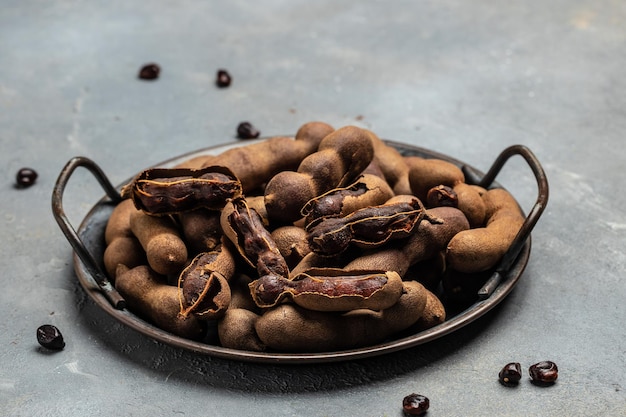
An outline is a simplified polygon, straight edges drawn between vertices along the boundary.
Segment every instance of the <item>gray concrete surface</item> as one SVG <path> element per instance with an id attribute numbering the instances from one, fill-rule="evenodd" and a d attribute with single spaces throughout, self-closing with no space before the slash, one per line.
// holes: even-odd
<path id="1" fill-rule="evenodd" d="M 292 1 L 226 2 L 26 1 L 4 0 L 0 8 L 0 169 L 2 173 L 0 281 L 0 415 L 7 416 L 401 416 L 402 397 L 416 391 L 432 399 L 428 416 L 626 416 L 625 246 L 626 217 L 624 136 L 626 132 L 626 5 L 619 1 L 562 0 L 513 2 L 479 1 Z M 80 154 L 96 160 L 116 184 L 147 166 L 188 151 L 234 140 L 236 124 L 249 119 L 267 136 L 293 132 L 305 121 L 322 120 L 337 126 L 354 124 L 372 129 L 382 137 L 419 145 L 461 159 L 484 170 L 502 149 L 517 142 L 529 146 L 544 165 L 551 187 L 550 202 L 534 233 L 530 264 L 515 289 L 492 313 L 453 334 L 423 346 L 375 358 L 327 365 L 275 366 L 242 363 L 201 356 L 157 343 L 117 323 L 86 297 L 73 272 L 72 251 L 51 215 L 50 196 L 58 173 L 69 158 Z M 532 386 L 526 379 L 514 390 L 498 385 L 497 373 L 504 362 L 519 361 L 524 368 L 546 358 L 560 364 L 558 384 L 548 388 Z M 66 207 L 71 220 L 78 223 L 103 193 L 88 173 L 77 172 L 67 190 Z M 526 206 L 535 198 L 535 184 L 522 162 L 514 161 L 498 179 Z M 34 329 L 47 321 L 60 327 L 68 344 L 62 352 L 49 354 L 38 348 Z M 15 172 L 24 165 L 36 169 L 41 175 L 33 188 L 18 190 L 13 185 Z M 162 65 L 162 77 L 154 83 L 136 80 L 137 68 L 152 60 Z M 218 90 L 213 83 L 216 69 L 227 68 L 235 79 L 230 89 Z"/>

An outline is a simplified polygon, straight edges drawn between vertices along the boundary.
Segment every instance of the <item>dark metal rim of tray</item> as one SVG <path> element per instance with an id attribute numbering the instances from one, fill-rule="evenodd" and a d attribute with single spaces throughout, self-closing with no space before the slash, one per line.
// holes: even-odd
<path id="1" fill-rule="evenodd" d="M 531 232 L 545 208 L 548 200 L 548 183 L 544 170 L 535 155 L 524 145 L 513 145 L 503 150 L 496 158 L 488 171 L 484 173 L 452 157 L 409 144 L 386 140 L 386 143 L 396 148 L 402 155 L 441 159 L 455 164 L 463 170 L 467 183 L 479 185 L 485 188 L 501 187 L 495 180 L 502 168 L 511 157 L 519 155 L 526 161 L 536 180 L 538 192 L 537 198 L 519 232 L 501 261 L 478 292 L 476 301 L 464 310 L 449 318 L 443 323 L 430 329 L 389 341 L 361 348 L 340 351 L 305 353 L 256 352 L 231 349 L 178 337 L 155 326 L 138 317 L 128 310 L 124 300 L 108 279 L 102 268 L 103 235 L 107 220 L 113 208 L 121 199 L 119 192 L 121 186 L 113 186 L 104 172 L 95 162 L 87 158 L 78 156 L 70 159 L 60 173 L 52 192 L 52 210 L 56 221 L 74 250 L 74 267 L 81 286 L 100 308 L 123 324 L 149 337 L 166 344 L 202 354 L 233 360 L 262 363 L 276 363 L 305 364 L 344 361 L 381 355 L 420 345 L 454 332 L 486 314 L 502 301 L 514 287 L 520 278 L 528 262 L 531 246 Z M 86 168 L 94 175 L 106 194 L 87 214 L 77 230 L 70 224 L 63 207 L 63 196 L 70 177 L 77 167 Z M 241 141 L 187 153 L 155 165 L 161 167 L 170 167 L 193 157 L 205 154 L 218 154 L 232 147 L 243 146 Z"/>

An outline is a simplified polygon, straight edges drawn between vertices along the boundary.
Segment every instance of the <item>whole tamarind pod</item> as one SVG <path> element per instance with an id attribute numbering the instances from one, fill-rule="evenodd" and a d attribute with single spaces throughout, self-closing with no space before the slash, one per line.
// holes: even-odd
<path id="1" fill-rule="evenodd" d="M 116 283 L 116 288 L 126 301 L 129 310 L 137 313 L 148 320 L 161 329 L 181 337 L 194 340 L 202 339 L 206 331 L 206 326 L 194 316 L 183 317 L 180 312 L 178 288 L 166 284 L 164 277 L 158 275 L 147 266 L 143 265 L 130 269 L 120 264 L 118 268 Z"/>
<path id="2" fill-rule="evenodd" d="M 266 350 L 265 346 L 258 337 L 256 333 L 255 326 L 256 322 L 260 316 L 254 312 L 245 309 L 237 308 L 229 308 L 218 322 L 217 326 L 219 339 L 221 346 L 228 348 L 240 350 L 261 352 Z"/>
<path id="3" fill-rule="evenodd" d="M 184 240 L 190 254 L 197 254 L 214 250 L 219 246 L 223 234 L 220 225 L 220 211 L 202 208 L 195 210 L 177 214 Z"/>
<path id="4" fill-rule="evenodd" d="M 486 227 L 475 228 L 458 234 L 448 244 L 446 255 L 447 260 L 450 267 L 461 272 L 470 273 L 485 271 L 495 266 L 507 251 L 525 220 L 524 216 L 518 204 L 509 192 L 503 189 L 492 189 L 483 194 L 486 208 Z"/>
<path id="5" fill-rule="evenodd" d="M 383 141 L 372 131 L 368 131 L 371 137 L 374 149 L 374 157 L 373 161 L 379 166 L 385 178 L 393 190 L 395 194 L 412 194 L 409 179 L 409 168 L 404 158 L 397 149 L 392 146 L 388 145 Z"/>
<path id="6" fill-rule="evenodd" d="M 331 217 L 343 217 L 359 209 L 382 204 L 394 195 L 393 191 L 384 179 L 370 174 L 363 174 L 353 183 L 345 187 L 336 188 L 332 189 L 327 192 L 308 201 L 301 210 L 301 216 L 305 217 L 305 223 L 307 228 L 324 218 Z"/>
<path id="7" fill-rule="evenodd" d="M 397 302 L 403 291 L 402 279 L 396 272 L 390 271 L 385 272 L 373 271 L 349 271 L 341 269 L 323 268 L 309 270 L 290 279 L 273 275 L 264 276 L 250 283 L 250 292 L 255 303 L 260 307 L 265 308 L 272 307 L 285 300 L 289 300 L 307 309 L 319 311 L 348 311 L 361 308 L 380 310 L 390 307 Z"/>
<path id="8" fill-rule="evenodd" d="M 122 236 L 114 238 L 106 247 L 103 256 L 103 262 L 107 273 L 112 283 L 115 284 L 117 265 L 122 264 L 130 268 L 137 266 L 147 264 L 146 255 L 139 241 L 133 236 Z"/>
<path id="9" fill-rule="evenodd" d="M 404 159 L 409 168 L 409 181 L 412 192 L 419 199 L 426 201 L 428 191 L 432 188 L 439 185 L 446 185 L 452 187 L 457 183 L 466 181 L 461 169 L 453 163 L 440 159 L 434 158 L 430 159 L 413 156 L 409 156 Z"/>
<path id="10" fill-rule="evenodd" d="M 118 237 L 126 237 L 133 236 L 130 226 L 130 216 L 132 212 L 137 211 L 131 199 L 124 199 L 116 205 L 108 219 L 105 229 L 105 244 L 110 244 L 112 240 Z"/>
<path id="11" fill-rule="evenodd" d="M 271 236 L 290 269 L 299 263 L 305 256 L 311 252 L 307 238 L 307 232 L 303 228 L 296 226 L 282 226 L 275 229 L 271 232 Z"/>
<path id="12" fill-rule="evenodd" d="M 416 231 L 407 239 L 389 248 L 376 251 L 370 251 L 346 264 L 345 269 L 366 269 L 393 270 L 403 277 L 410 266 L 434 256 L 439 252 L 445 250 L 449 242 L 457 233 L 469 229 L 469 224 L 465 216 L 460 210 L 450 207 L 439 207 L 427 210 L 429 215 L 442 222 L 434 223 L 423 219 Z"/>
<path id="13" fill-rule="evenodd" d="M 178 274 L 186 264 L 188 257 L 187 247 L 182 239 L 177 227 L 169 217 L 159 216 L 151 216 L 139 210 L 135 210 L 130 217 L 130 221 L 131 229 L 146 253 L 148 263 L 152 269 L 161 275 Z"/>
<path id="14" fill-rule="evenodd" d="M 240 254 L 249 265 L 255 268 L 260 276 L 274 274 L 285 277 L 289 275 L 289 269 L 286 262 L 258 213 L 250 207 L 244 197 L 235 198 L 222 212 L 221 221 L 223 232 L 237 248 Z"/>
<path id="15" fill-rule="evenodd" d="M 365 248 L 372 248 L 381 246 L 390 240 L 404 238 L 410 235 L 423 219 L 433 222 L 439 222 L 439 220 L 429 215 L 419 199 L 414 198 L 409 202 L 386 203 L 381 205 L 360 209 L 340 218 L 328 218 L 322 219 L 309 229 L 309 245 L 314 252 L 325 255 L 332 255 L 343 252 L 351 244 Z"/>
<path id="16" fill-rule="evenodd" d="M 357 309 L 345 313 L 323 312 L 306 309 L 291 303 L 280 304 L 270 309 L 257 319 L 255 326 L 258 337 L 265 345 L 274 350 L 290 352 L 312 352 L 341 350 L 373 345 L 413 325 L 421 316 L 426 304 L 426 291 L 422 285 L 414 281 L 404 282 L 404 291 L 396 303 L 388 309 L 377 311 L 366 309 Z"/>
<path id="17" fill-rule="evenodd" d="M 193 313 L 197 318 L 205 320 L 211 320 L 221 317 L 229 306 L 231 298 L 231 292 L 228 280 L 233 276 L 235 269 L 235 261 L 227 246 L 222 246 L 220 250 L 202 253 L 196 256 L 184 270 L 179 275 L 178 283 L 180 302 L 180 313 L 184 318 Z"/>
<path id="18" fill-rule="evenodd" d="M 347 126 L 336 130 L 328 135 L 321 141 L 317 152 L 311 154 L 302 160 L 297 171 L 284 171 L 277 174 L 268 182 L 265 191 L 265 203 L 270 220 L 281 223 L 292 223 L 301 217 L 300 211 L 309 200 L 333 188 L 346 186 L 355 180 L 370 163 L 373 157 L 373 149 L 370 137 L 364 130 L 354 126 Z"/>
<path id="19" fill-rule="evenodd" d="M 218 155 L 209 155 L 201 156 L 185 162 L 184 165 L 197 166 L 222 165 L 230 168 L 235 175 L 241 182 L 243 190 L 246 194 L 259 189 L 279 172 L 296 170 L 301 161 L 310 154 L 316 151 L 322 139 L 335 130 L 327 123 L 313 121 L 302 125 L 298 130 L 294 138 L 278 136 L 256 143 L 229 149 Z"/>
<path id="20" fill-rule="evenodd" d="M 203 208 L 220 210 L 225 204 L 227 200 L 241 195 L 242 187 L 240 182 L 229 169 L 222 166 L 210 166 L 198 170 L 182 168 L 156 168 L 145 170 L 135 177 L 130 183 L 123 187 L 121 193 L 123 197 L 130 197 L 133 201 L 136 208 L 152 215 L 168 215 Z"/>

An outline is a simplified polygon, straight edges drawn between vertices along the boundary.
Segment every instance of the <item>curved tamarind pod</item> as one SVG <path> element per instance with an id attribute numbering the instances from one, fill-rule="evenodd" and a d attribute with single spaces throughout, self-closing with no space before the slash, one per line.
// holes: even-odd
<path id="1" fill-rule="evenodd" d="M 384 179 L 370 174 L 363 174 L 353 183 L 345 187 L 335 188 L 323 194 L 308 201 L 301 210 L 301 214 L 305 219 L 306 228 L 308 229 L 323 218 L 330 217 L 340 217 L 345 216 L 359 209 L 382 204 L 394 195 L 393 191 Z"/>
<path id="2" fill-rule="evenodd" d="M 423 219 L 416 231 L 407 239 L 389 248 L 375 251 L 370 251 L 364 255 L 349 262 L 344 268 L 349 269 L 392 270 L 398 272 L 399 276 L 404 276 L 410 266 L 420 261 L 430 258 L 440 251 L 445 250 L 449 242 L 457 233 L 469 229 L 469 224 L 465 216 L 460 210 L 450 207 L 439 207 L 426 210 L 430 216 L 441 220 L 441 223 L 433 223 Z"/>
<path id="3" fill-rule="evenodd" d="M 364 130 L 354 126 L 345 126 L 327 135 L 320 143 L 318 150 L 304 158 L 298 167 L 297 172 L 291 171 L 284 171 L 277 174 L 268 182 L 265 191 L 265 202 L 269 217 L 273 221 L 284 223 L 292 223 L 301 217 L 300 212 L 303 206 L 311 199 L 331 189 L 348 185 L 369 165 L 373 157 L 373 149 L 370 137 Z"/>
<path id="4" fill-rule="evenodd" d="M 206 325 L 194 316 L 183 317 L 180 313 L 178 291 L 176 286 L 166 285 L 164 277 L 158 275 L 145 264 L 131 269 L 119 263 L 116 274 L 116 288 L 126 301 L 129 309 L 139 314 L 163 330 L 184 338 L 195 340 L 201 339 L 206 331 Z"/>
<path id="5" fill-rule="evenodd" d="M 365 308 L 373 310 L 381 310 L 390 307 L 397 302 L 403 291 L 402 279 L 396 272 L 390 271 L 385 272 L 373 271 L 349 271 L 341 269 L 322 268 L 307 271 L 290 279 L 273 275 L 264 276 L 249 284 L 251 294 L 256 304 L 263 308 L 273 307 L 285 299 L 289 299 L 300 306 L 311 310 L 322 311 L 348 311 L 360 308 Z"/>
<path id="6" fill-rule="evenodd" d="M 424 286 L 414 281 L 408 281 L 403 284 L 404 290 L 397 302 L 388 309 L 377 311 L 366 309 L 357 309 L 345 313 L 323 312 L 306 309 L 290 303 L 280 304 L 270 309 L 257 319 L 255 327 L 259 339 L 268 347 L 279 351 L 296 352 L 313 352 L 342 350 L 372 345 L 383 341 L 394 334 L 407 328 L 417 322 L 425 308 L 427 295 Z"/>
<path id="7" fill-rule="evenodd" d="M 408 176 L 412 193 L 421 200 L 426 201 L 428 191 L 433 187 L 440 185 L 446 185 L 452 187 L 457 183 L 465 181 L 465 177 L 461 169 L 453 163 L 440 159 L 435 158 L 431 159 L 414 156 L 408 156 L 404 158 L 409 168 L 409 172 Z"/>
<path id="8" fill-rule="evenodd" d="M 202 253 L 196 256 L 184 270 L 180 273 L 178 281 L 180 308 L 180 314 L 185 317 L 192 313 L 200 319 L 209 320 L 217 318 L 224 314 L 230 303 L 231 292 L 228 280 L 233 276 L 235 269 L 235 261 L 227 246 L 223 245 L 220 250 Z"/>
<path id="9" fill-rule="evenodd" d="M 446 254 L 449 266 L 458 271 L 468 273 L 473 273 L 487 270 L 495 266 L 506 252 L 525 221 L 525 217 L 516 201 L 510 193 L 503 189 L 493 189 L 486 192 L 483 196 L 486 208 L 486 223 L 485 227 L 474 228 L 460 233 L 449 242 Z"/>
<path id="10" fill-rule="evenodd" d="M 306 123 L 299 128 L 294 138 L 278 136 L 270 138 L 264 141 L 229 149 L 218 155 L 202 155 L 184 162 L 179 167 L 205 167 L 211 165 L 223 165 L 232 170 L 236 177 L 240 179 L 244 191 L 247 195 L 252 191 L 260 189 L 275 175 L 280 172 L 296 170 L 303 159 L 310 154 L 316 151 L 322 139 L 335 130 L 333 127 L 326 123 L 314 121 Z"/>
<path id="11" fill-rule="evenodd" d="M 241 195 L 242 191 L 241 183 L 228 168 L 221 166 L 210 166 L 202 169 L 172 168 L 156 168 L 144 170 L 122 189 L 121 193 L 123 197 L 131 197 L 137 209 L 152 215 L 165 215 L 179 213 L 199 208 L 220 209 L 225 205 L 227 200 Z"/>
<path id="12" fill-rule="evenodd" d="M 414 198 L 409 202 L 386 203 L 382 205 L 363 208 L 340 218 L 329 218 L 323 219 L 312 227 L 309 231 L 309 245 L 314 252 L 326 255 L 332 255 L 343 252 L 351 243 L 367 249 L 381 246 L 392 239 L 404 238 L 410 235 L 423 219 L 437 224 L 440 220 L 429 215 L 419 199 Z"/>
<path id="13" fill-rule="evenodd" d="M 222 211 L 221 222 L 224 233 L 237 248 L 239 252 L 248 264 L 255 268 L 260 276 L 271 274 L 287 277 L 289 273 L 289 269 L 285 260 L 270 234 L 265 227 L 261 218 L 257 212 L 249 206 L 245 198 L 241 197 L 235 199 Z"/>

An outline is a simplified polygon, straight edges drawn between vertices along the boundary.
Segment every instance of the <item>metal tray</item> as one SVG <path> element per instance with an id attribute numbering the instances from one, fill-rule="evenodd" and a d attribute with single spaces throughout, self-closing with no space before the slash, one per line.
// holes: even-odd
<path id="1" fill-rule="evenodd" d="M 128 310 L 123 299 L 111 284 L 103 271 L 102 260 L 105 247 L 104 232 L 109 217 L 114 207 L 120 200 L 119 190 L 128 180 L 116 187 L 111 184 L 105 174 L 96 163 L 85 157 L 73 157 L 61 171 L 54 187 L 52 197 L 52 209 L 54 217 L 74 250 L 74 269 L 81 285 L 89 296 L 100 308 L 123 324 L 151 338 L 166 344 L 194 352 L 232 360 L 262 363 L 277 363 L 304 364 L 343 361 L 382 355 L 420 345 L 454 332 L 489 312 L 507 296 L 519 280 L 528 262 L 531 248 L 531 232 L 546 206 L 548 198 L 548 183 L 543 169 L 534 154 L 523 145 L 513 145 L 500 153 L 486 174 L 454 158 L 416 146 L 392 141 L 386 141 L 403 155 L 442 159 L 454 163 L 462 169 L 468 183 L 481 185 L 486 188 L 501 187 L 494 179 L 511 156 L 519 155 L 527 162 L 537 182 L 538 196 L 514 242 L 486 282 L 478 292 L 475 302 L 450 317 L 443 323 L 430 329 L 412 334 L 401 334 L 398 338 L 374 345 L 350 350 L 309 353 L 285 353 L 244 351 L 226 348 L 217 345 L 185 339 L 164 331 L 145 321 Z M 77 230 L 69 222 L 63 208 L 63 196 L 67 183 L 77 167 L 85 167 L 96 177 L 106 194 L 88 213 Z M 232 147 L 244 146 L 251 141 L 233 143 L 207 148 L 179 156 L 158 164 L 153 167 L 172 167 L 190 158 L 206 154 L 218 154 Z"/>

